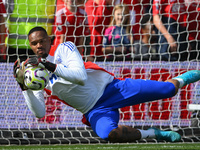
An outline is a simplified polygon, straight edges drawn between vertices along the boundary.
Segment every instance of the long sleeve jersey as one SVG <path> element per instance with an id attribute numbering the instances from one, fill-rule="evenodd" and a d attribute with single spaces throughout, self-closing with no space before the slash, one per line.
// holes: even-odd
<path id="1" fill-rule="evenodd" d="M 56 69 L 54 73 L 49 73 L 50 80 L 46 88 L 51 91 L 51 94 L 58 97 L 58 98 L 84 114 L 90 110 L 94 106 L 98 100 L 102 95 L 106 87 L 109 83 L 113 81 L 114 76 L 108 72 L 102 69 L 95 69 L 95 67 L 90 69 L 90 68 L 86 69 L 81 56 L 78 51 L 75 45 L 71 42 L 66 42 L 59 45 L 53 56 L 49 55 L 46 59 L 51 62 L 57 64 Z M 23 91 L 24 98 L 29 108 L 33 113 L 37 117 L 42 118 L 45 114 L 45 104 L 44 93 L 43 95 L 44 90 L 35 91 L 29 90 Z"/>

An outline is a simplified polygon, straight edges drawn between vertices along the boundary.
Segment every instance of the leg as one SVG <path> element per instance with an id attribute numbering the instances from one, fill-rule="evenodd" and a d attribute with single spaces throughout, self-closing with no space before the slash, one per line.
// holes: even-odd
<path id="1" fill-rule="evenodd" d="M 155 138 L 158 140 L 165 140 L 169 142 L 174 142 L 179 141 L 181 137 L 178 133 L 171 131 L 163 131 L 153 128 L 154 129 L 144 130 L 136 129 L 129 126 L 121 125 L 118 126 L 119 118 L 119 113 L 118 109 L 112 110 L 107 109 L 103 109 L 99 110 L 100 109 L 95 109 L 88 113 L 84 114 L 90 123 L 92 128 L 98 136 L 113 143 L 115 143 L 134 142 L 134 141 L 146 138 Z"/>
<path id="2" fill-rule="evenodd" d="M 112 110 L 104 109 L 98 110 L 100 109 L 95 109 L 90 112 L 85 114 L 85 115 L 87 119 L 90 123 L 92 128 L 98 136 L 113 143 L 118 142 L 122 143 L 123 142 L 132 142 L 141 139 L 141 132 L 137 129 L 127 126 L 118 126 L 119 118 L 119 113 L 118 109 Z M 155 137 L 154 131 L 152 136 L 150 137 Z M 152 133 L 151 131 L 150 133 Z"/>
<path id="3" fill-rule="evenodd" d="M 130 142 L 134 142 L 134 141 L 142 139 L 155 138 L 159 141 L 164 140 L 168 142 L 177 142 L 181 140 L 181 136 L 177 133 L 173 131 L 162 131 L 158 129 L 154 128 L 151 128 L 147 130 L 143 130 L 137 129 L 127 126 L 118 126 L 118 128 L 112 130 L 109 134 L 109 138 L 108 138 L 110 142 L 117 143 Z"/>
<path id="4" fill-rule="evenodd" d="M 142 136 L 140 131 L 138 129 L 132 128 L 133 127 L 122 125 L 124 126 L 119 126 L 115 129 L 114 129 L 109 133 L 109 137 L 108 138 L 110 142 L 116 143 L 131 142 L 138 140 L 140 140 Z"/>
<path id="5" fill-rule="evenodd" d="M 166 82 L 170 82 L 174 84 L 175 88 L 175 95 L 176 95 L 179 89 L 180 88 L 181 88 L 186 85 L 192 83 L 196 82 L 200 80 L 200 70 L 192 70 L 190 71 L 189 71 L 183 74 L 172 79 L 166 80 Z"/>
<path id="6" fill-rule="evenodd" d="M 173 95 L 176 95 L 179 89 L 180 83 L 178 80 L 173 79 L 169 79 L 164 82 L 170 82 L 174 84 L 175 88 L 175 94 Z"/>
<path id="7" fill-rule="evenodd" d="M 179 87 L 179 88 L 183 88 L 182 87 L 187 85 L 188 84 L 196 82 L 200 80 L 200 70 L 191 70 L 187 72 L 182 74 L 183 75 L 180 75 L 172 79 L 178 80 L 180 84 Z"/>
<path id="8" fill-rule="evenodd" d="M 137 79 L 126 78 L 125 80 L 119 80 L 117 79 L 110 83 L 106 88 L 103 95 L 102 96 L 98 101 L 94 108 L 92 109 L 96 109 L 109 108 L 116 109 L 121 108 L 126 106 L 130 106 L 146 102 L 167 98 L 169 98 L 175 95 L 175 91 L 176 89 L 173 83 L 169 82 L 163 82 L 151 80 L 147 80 Z M 173 80 L 178 84 L 179 83 L 177 80 Z"/>
<path id="9" fill-rule="evenodd" d="M 108 136 L 110 132 L 118 127 L 119 117 L 119 113 L 118 109 L 107 108 L 105 109 L 94 109 L 91 111 L 85 114 L 86 119 L 90 122 L 92 128 L 96 134 L 100 137 L 105 140 L 108 140 Z"/>

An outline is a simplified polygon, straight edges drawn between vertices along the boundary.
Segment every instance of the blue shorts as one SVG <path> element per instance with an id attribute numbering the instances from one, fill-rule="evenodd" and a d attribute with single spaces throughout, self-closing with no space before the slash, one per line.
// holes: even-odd
<path id="1" fill-rule="evenodd" d="M 109 84 L 107 86 L 103 94 L 96 104 L 90 111 L 85 114 L 86 118 L 90 123 L 92 128 L 98 136 L 102 138 L 103 139 L 108 140 L 108 136 L 110 132 L 114 129 L 118 127 L 119 117 L 119 113 L 118 109 L 126 106 L 130 106 L 135 105 L 141 103 L 167 98 L 174 96 L 175 92 L 175 87 L 172 83 L 168 82 L 162 82 L 150 80 L 134 79 L 128 78 L 125 80 L 120 80 L 116 79 L 114 80 Z"/>

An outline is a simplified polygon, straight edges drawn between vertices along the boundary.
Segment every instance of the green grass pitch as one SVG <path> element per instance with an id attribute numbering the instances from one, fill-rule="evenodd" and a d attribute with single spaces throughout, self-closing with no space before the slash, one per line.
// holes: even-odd
<path id="1" fill-rule="evenodd" d="M 0 149 L 3 150 L 200 150 L 200 143 L 183 143 L 167 144 L 169 143 L 161 144 L 154 143 L 152 144 L 103 144 L 89 145 L 91 144 L 83 145 L 45 145 L 41 145 L 31 146 L 33 145 L 27 146 L 0 146 Z"/>

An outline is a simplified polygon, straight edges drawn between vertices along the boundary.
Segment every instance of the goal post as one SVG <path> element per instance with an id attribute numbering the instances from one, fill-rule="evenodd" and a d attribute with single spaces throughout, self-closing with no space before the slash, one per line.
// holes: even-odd
<path id="1" fill-rule="evenodd" d="M 0 57 L 5 60 L 0 63 L 0 138 L 0 145 L 10 145 L 15 144 L 19 145 L 42 144 L 93 144 L 108 143 L 97 136 L 90 127 L 82 123 L 82 114 L 76 110 L 45 93 L 46 113 L 45 117 L 38 119 L 33 115 L 26 105 L 25 100 L 18 85 L 13 76 L 13 62 L 9 62 L 5 57 Z M 153 4 L 144 0 L 145 3 L 140 2 L 136 3 L 132 0 L 122 0 L 124 5 L 129 6 L 131 19 L 129 24 L 132 28 L 128 35 L 134 35 L 134 43 L 128 44 L 131 50 L 126 54 L 122 54 L 118 55 L 118 53 L 94 55 L 89 52 L 93 50 L 95 51 L 104 44 L 95 45 L 95 42 L 91 47 L 91 41 L 92 33 L 88 34 L 85 30 L 91 29 L 89 24 L 85 24 L 82 29 L 83 35 L 78 35 L 83 37 L 83 45 L 78 45 L 83 47 L 83 58 L 85 62 L 90 59 L 101 67 L 121 78 L 148 79 L 162 81 L 172 78 L 185 72 L 191 70 L 198 70 L 200 65 L 197 57 L 189 58 L 183 61 L 178 60 L 174 61 L 162 61 L 158 51 L 153 51 L 154 55 L 152 55 L 152 51 L 148 51 L 144 55 L 141 51 L 136 55 L 133 48 L 139 45 L 135 41 L 141 41 L 143 36 L 141 25 L 141 21 L 144 14 L 150 14 Z M 174 130 L 181 134 L 182 138 L 182 142 L 200 142 L 199 119 L 200 115 L 193 115 L 193 112 L 199 112 L 200 108 L 200 81 L 186 86 L 181 89 L 175 97 L 160 100 L 126 107 L 120 109 L 120 125 L 126 125 L 141 129 L 146 129 L 150 127 L 155 126 L 163 130 Z M 198 26 L 192 30 L 188 31 L 191 26 L 190 24 L 186 27 L 186 31 L 196 35 L 194 39 L 185 41 L 185 43 L 196 43 L 200 42 Z M 65 7 L 62 0 L 58 0 L 55 4 L 55 13 L 59 10 Z M 150 140 L 139 140 L 134 143 L 157 143 L 156 139 Z M 1 14 L 8 22 L 11 11 L 7 10 L 6 14 Z M 54 31 L 58 29 L 54 22 L 51 26 L 53 30 L 50 36 L 54 37 Z M 83 10 L 88 0 L 82 0 L 82 3 L 78 5 Z M 193 22 L 198 23 L 200 14 L 187 23 Z M 9 36 L 9 30 L 7 22 L 4 23 L 7 29 L 3 34 Z M 198 44 L 195 49 L 191 49 L 198 57 L 199 53 Z M 74 25 L 73 37 L 78 38 L 74 30 L 78 29 L 80 24 L 76 26 Z M 188 7 L 185 12 L 191 15 L 195 12 Z M 158 46 L 162 43 L 149 43 L 150 47 Z M 20 25 L 20 15 L 15 21 L 16 25 Z M 12 1 L 3 0 L 4 5 L 8 5 Z M 30 5 L 29 0 L 24 0 L 23 5 Z M 104 32 L 102 30 L 101 34 L 97 36 L 102 38 L 103 43 Z M 8 52 L 0 54 L 0 56 L 9 56 Z M 102 23 L 104 30 L 109 26 Z M 40 3 L 48 4 L 46 0 L 42 0 Z M 17 50 L 20 50 L 20 45 L 15 45 Z M 33 7 L 39 8 L 37 2 Z M 122 60 L 118 60 L 118 56 L 122 56 Z M 40 19 L 36 20 L 35 24 L 39 23 Z M 19 2 L 14 5 L 20 6 L 20 0 Z M 158 36 L 154 32 L 150 35 Z M 115 6 L 114 2 L 109 6 Z M 25 18 L 28 24 L 29 19 Z M 88 16 L 84 13 L 82 14 L 86 17 Z M 109 16 L 103 16 L 104 19 Z M 112 60 L 109 58 L 112 54 Z M 27 9 L 24 13 L 28 13 Z M 8 44 L 6 40 L 4 44 Z M 153 56 L 157 56 L 156 60 Z M 195 126 L 193 123 L 195 118 Z M 96 24 L 96 27 L 101 26 Z M 36 15 L 37 18 L 41 17 Z"/>

